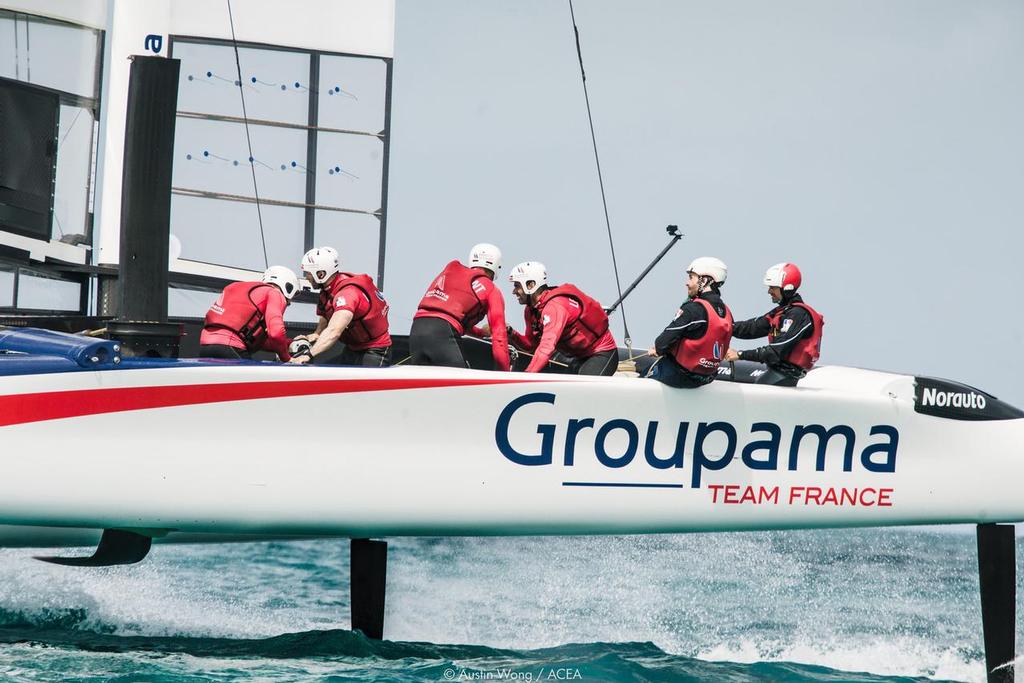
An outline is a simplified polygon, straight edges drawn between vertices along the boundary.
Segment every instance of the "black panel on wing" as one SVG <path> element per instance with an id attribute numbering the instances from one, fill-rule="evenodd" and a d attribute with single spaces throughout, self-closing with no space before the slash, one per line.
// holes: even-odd
<path id="1" fill-rule="evenodd" d="M 967 385 L 947 380 L 927 377 L 915 377 L 915 411 L 919 413 L 949 419 L 976 421 L 1017 419 L 1024 418 L 1024 411 L 1010 405 L 985 392 Z"/>

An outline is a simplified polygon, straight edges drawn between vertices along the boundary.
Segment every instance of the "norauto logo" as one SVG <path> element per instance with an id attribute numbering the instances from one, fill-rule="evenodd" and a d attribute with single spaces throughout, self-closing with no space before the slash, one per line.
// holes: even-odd
<path id="1" fill-rule="evenodd" d="M 986 398 L 978 393 L 972 392 L 943 391 L 935 388 L 923 388 L 921 402 L 923 406 L 966 408 L 985 410 L 987 403 Z"/>
<path id="2" fill-rule="evenodd" d="M 990 394 L 965 384 L 936 378 L 922 377 L 915 377 L 914 396 L 914 410 L 918 413 L 940 418 L 967 421 L 1015 420 L 1024 418 L 1024 412 L 1010 405 Z"/>
<path id="3" fill-rule="evenodd" d="M 747 425 L 736 425 L 727 421 L 697 422 L 680 421 L 667 424 L 654 420 L 639 423 L 627 418 L 612 419 L 600 424 L 592 417 L 544 418 L 538 405 L 521 414 L 520 410 L 534 404 L 556 405 L 556 394 L 538 392 L 519 397 L 507 404 L 498 417 L 495 429 L 495 444 L 504 457 L 519 466 L 546 466 L 559 464 L 564 467 L 573 467 L 578 459 L 591 457 L 606 468 L 622 468 L 641 459 L 646 466 L 658 470 L 684 467 L 688 459 L 691 467 L 690 486 L 700 488 L 704 471 L 722 470 L 738 459 L 741 465 L 751 470 L 805 470 L 813 464 L 814 470 L 852 472 L 855 467 L 868 472 L 895 473 L 899 436 L 896 426 L 881 424 L 870 427 L 868 444 L 850 425 L 799 424 L 787 429 L 773 422 L 757 422 Z"/>

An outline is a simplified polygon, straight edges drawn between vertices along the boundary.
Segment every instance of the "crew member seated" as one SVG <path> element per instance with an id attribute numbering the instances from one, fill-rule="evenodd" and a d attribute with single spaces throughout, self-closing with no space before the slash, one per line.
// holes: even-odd
<path id="1" fill-rule="evenodd" d="M 727 278 L 727 267 L 720 259 L 713 257 L 701 257 L 694 260 L 687 269 L 687 292 L 689 299 L 680 307 L 675 318 L 656 339 L 654 346 L 647 353 L 658 358 L 645 376 L 678 388 L 694 388 L 706 385 L 714 380 L 725 351 L 729 347 L 733 326 L 733 319 L 719 292 Z"/>
<path id="2" fill-rule="evenodd" d="M 764 283 L 768 288 L 768 293 L 776 307 L 764 315 L 735 323 L 733 336 L 742 339 L 768 338 L 768 345 L 754 349 L 739 351 L 730 348 L 726 355 L 726 361 L 749 360 L 766 364 L 768 370 L 758 378 L 756 383 L 783 386 L 794 386 L 818 360 L 824 323 L 823 317 L 804 302 L 797 292 L 802 282 L 801 272 L 794 263 L 780 263 L 770 267 L 765 274 Z"/>
<path id="3" fill-rule="evenodd" d="M 514 267 L 509 278 L 513 283 L 513 293 L 524 307 L 525 332 L 521 334 L 510 327 L 508 331 L 510 345 L 521 350 L 534 353 L 526 372 L 540 372 L 547 364 L 556 350 L 571 358 L 570 371 L 582 375 L 610 376 L 614 374 L 618 366 L 617 345 L 610 331 L 608 316 L 598 302 L 571 284 L 548 287 L 546 268 L 541 262 L 524 262 Z"/>
<path id="4" fill-rule="evenodd" d="M 387 365 L 391 343 L 387 314 L 390 306 L 369 275 L 340 272 L 338 251 L 330 247 L 313 248 L 305 254 L 302 261 L 302 269 L 308 281 L 320 291 L 317 308 L 318 322 L 316 330 L 309 335 L 296 337 L 296 342 L 308 342 L 297 349 L 291 363 L 305 364 L 331 349 L 339 340 L 346 346 L 339 359 L 339 364 L 378 367 Z"/>
<path id="5" fill-rule="evenodd" d="M 200 338 L 199 356 L 207 358 L 248 359 L 257 351 L 264 350 L 276 353 L 281 362 L 290 360 L 289 344 L 283 320 L 284 311 L 299 288 L 299 282 L 294 272 L 283 266 L 272 266 L 265 271 L 260 282 L 233 282 L 226 287 L 206 315 Z"/>
<path id="6" fill-rule="evenodd" d="M 491 341 L 492 356 L 495 370 L 508 371 L 511 366 L 507 341 L 503 294 L 493 281 L 501 265 L 501 251 L 496 245 L 481 242 L 471 249 L 466 266 L 454 259 L 434 278 L 419 304 L 412 323 L 409 339 L 411 364 L 456 367 L 468 367 L 459 341 L 466 333 L 482 337 L 493 335 Z M 476 327 L 486 315 L 487 327 Z"/>

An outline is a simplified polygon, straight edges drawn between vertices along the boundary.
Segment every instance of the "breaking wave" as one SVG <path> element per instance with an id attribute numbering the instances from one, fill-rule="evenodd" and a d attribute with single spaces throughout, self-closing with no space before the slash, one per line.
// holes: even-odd
<path id="1" fill-rule="evenodd" d="M 0 675 L 17 680 L 61 680 L 60 670 L 102 670 L 159 679 L 268 677 L 297 680 L 338 675 L 357 680 L 444 680 L 445 672 L 519 675 L 560 668 L 582 680 L 825 681 L 984 680 L 973 534 L 891 530 L 750 533 L 648 537 L 400 539 L 390 541 L 386 641 L 376 642 L 348 629 L 348 549 L 342 540 L 203 546 L 157 546 L 145 563 L 131 567 L 71 568 L 38 563 L 28 550 L 0 550 Z"/>

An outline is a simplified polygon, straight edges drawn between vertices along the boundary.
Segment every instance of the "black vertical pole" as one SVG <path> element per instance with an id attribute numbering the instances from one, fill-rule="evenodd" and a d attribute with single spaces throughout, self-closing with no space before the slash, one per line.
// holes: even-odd
<path id="1" fill-rule="evenodd" d="M 383 138 L 383 156 L 381 204 L 379 217 L 380 223 L 377 281 L 377 287 L 384 291 L 385 262 L 387 231 L 387 215 L 390 145 L 390 131 L 392 90 L 393 60 L 387 59 L 386 64 L 385 126 L 382 132 Z"/>
<path id="2" fill-rule="evenodd" d="M 1012 683 L 1014 679 L 1015 639 L 1015 541 L 1014 526 L 1006 524 L 978 524 L 977 531 L 979 578 L 987 676 L 988 683 Z"/>
<path id="3" fill-rule="evenodd" d="M 167 324 L 169 228 L 175 123 L 180 61 L 161 57 L 133 56 L 128 93 L 122 184 L 120 248 L 117 319 L 107 323 L 108 336 L 122 342 L 125 355 L 148 356 L 177 356 L 182 326 Z"/>
<path id="4" fill-rule="evenodd" d="M 170 205 L 176 108 L 180 61 L 161 57 L 133 56 L 128 95 L 122 184 L 119 297 L 118 318 L 123 321 L 167 322 L 167 307 Z"/>
<path id="5" fill-rule="evenodd" d="M 320 62 L 320 54 L 315 52 L 310 55 L 309 92 L 307 124 L 308 122 L 306 166 L 307 171 L 305 197 L 306 206 L 305 210 L 304 239 L 304 252 L 315 247 L 315 210 L 313 206 L 316 202 L 316 180 L 318 133 L 318 102 Z"/>
<path id="6" fill-rule="evenodd" d="M 369 638 L 380 640 L 383 636 L 386 578 L 387 542 L 365 539 L 351 539 L 350 576 L 351 627 L 360 630 Z"/>

